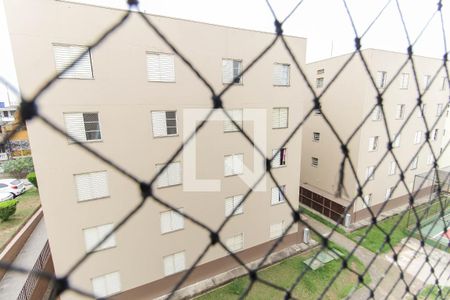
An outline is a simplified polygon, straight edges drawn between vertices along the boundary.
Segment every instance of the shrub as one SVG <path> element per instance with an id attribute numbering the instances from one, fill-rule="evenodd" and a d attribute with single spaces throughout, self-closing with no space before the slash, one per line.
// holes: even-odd
<path id="1" fill-rule="evenodd" d="M 28 181 L 33 184 L 37 189 L 38 187 L 38 185 L 36 176 L 35 172 L 32 172 L 27 175 L 27 177 Z"/>
<path id="2" fill-rule="evenodd" d="M 14 199 L 11 199 L 11 200 L 0 202 L 0 219 L 3 221 L 7 221 L 16 211 L 16 206 L 18 201 Z"/>
<path id="3" fill-rule="evenodd" d="M 34 169 L 33 162 L 31 157 L 22 157 L 24 158 L 19 158 L 7 161 L 3 164 L 3 168 L 5 173 L 9 173 L 11 175 L 15 178 L 25 178 L 25 176 L 29 173 L 34 171 Z"/>

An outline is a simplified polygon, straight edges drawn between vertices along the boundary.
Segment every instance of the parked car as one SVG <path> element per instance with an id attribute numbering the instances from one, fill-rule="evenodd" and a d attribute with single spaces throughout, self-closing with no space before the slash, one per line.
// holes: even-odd
<path id="1" fill-rule="evenodd" d="M 0 192 L 0 202 L 3 202 L 14 198 L 13 194 L 9 192 Z"/>
<path id="2" fill-rule="evenodd" d="M 21 180 L 19 179 L 4 179 L 0 180 L 0 193 L 8 193 L 12 194 L 14 198 L 25 192 L 25 186 Z"/>

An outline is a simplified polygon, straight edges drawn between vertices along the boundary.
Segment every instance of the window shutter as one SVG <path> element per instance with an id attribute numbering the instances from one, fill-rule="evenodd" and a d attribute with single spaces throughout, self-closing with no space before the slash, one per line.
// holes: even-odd
<path id="1" fill-rule="evenodd" d="M 279 123 L 280 127 L 285 128 L 283 127 L 288 127 L 288 108 L 281 108 L 280 110 Z"/>
<path id="2" fill-rule="evenodd" d="M 156 137 L 162 136 L 166 136 L 167 135 L 166 118 L 166 113 L 163 111 L 154 111 L 150 114 L 152 114 L 152 123 L 153 135 Z"/>
<path id="3" fill-rule="evenodd" d="M 107 291 L 106 282 L 104 276 L 99 276 L 101 277 L 92 278 L 91 283 L 92 281 L 93 291 L 94 295 L 97 297 L 105 297 L 108 295 Z"/>
<path id="4" fill-rule="evenodd" d="M 239 206 L 239 207 L 235 212 L 235 214 L 239 214 L 243 213 L 243 205 L 240 206 L 239 205 L 243 200 L 244 195 L 238 195 L 233 197 L 233 205 L 234 207 L 238 207 Z"/>
<path id="5" fill-rule="evenodd" d="M 170 231 L 171 231 L 171 216 L 170 211 L 168 211 L 160 214 L 160 219 L 161 233 L 166 233 Z"/>
<path id="6" fill-rule="evenodd" d="M 168 177 L 169 185 L 176 185 L 181 183 L 181 164 L 179 163 L 180 162 L 170 163 L 167 169 L 168 173 Z"/>
<path id="7" fill-rule="evenodd" d="M 223 71 L 222 77 L 223 83 L 232 83 L 233 79 L 233 60 L 225 59 L 223 59 L 222 62 L 222 73 Z"/>
<path id="8" fill-rule="evenodd" d="M 95 228 L 88 228 L 83 230 L 84 232 L 84 237 L 85 241 L 86 251 L 91 251 L 96 245 L 98 241 L 98 236 L 97 229 Z"/>
<path id="9" fill-rule="evenodd" d="M 272 156 L 274 156 L 273 160 L 272 161 L 272 167 L 278 167 L 280 166 L 280 162 L 281 152 L 280 150 L 277 154 L 277 151 L 280 149 L 274 149 L 272 152 Z"/>
<path id="10" fill-rule="evenodd" d="M 175 270 L 174 261 L 174 255 L 172 255 L 164 257 L 163 261 L 164 267 L 164 272 L 165 276 L 171 275 L 172 274 L 176 272 Z"/>
<path id="11" fill-rule="evenodd" d="M 272 204 L 277 204 L 279 201 L 279 191 L 277 187 L 273 187 L 272 190 L 272 195 L 271 193 L 272 200 Z"/>
<path id="12" fill-rule="evenodd" d="M 96 227 L 98 232 L 98 242 L 101 240 L 113 230 L 113 224 L 107 224 L 103 225 Z M 102 243 L 98 249 L 103 249 L 113 247 L 116 245 L 115 237 L 114 233 L 103 243 Z"/>
<path id="13" fill-rule="evenodd" d="M 75 175 L 75 181 L 77 190 L 78 198 L 79 201 L 83 201 L 88 200 L 93 198 L 91 187 L 90 178 L 89 174 L 82 174 L 78 175 Z"/>
<path id="14" fill-rule="evenodd" d="M 279 128 L 280 126 L 280 109 L 276 108 L 275 107 L 272 111 L 272 128 Z"/>
<path id="15" fill-rule="evenodd" d="M 156 53 L 147 53 L 147 71 L 148 81 L 159 81 L 160 79 L 160 70 L 159 55 Z"/>
<path id="16" fill-rule="evenodd" d="M 242 174 L 243 172 L 243 154 L 235 154 L 237 155 L 233 155 L 233 174 Z"/>
<path id="17" fill-rule="evenodd" d="M 53 45 L 55 59 L 56 69 L 58 73 L 63 71 L 85 51 L 89 48 L 84 46 L 62 45 Z M 92 79 L 93 77 L 90 56 L 90 52 L 87 52 L 74 66 L 69 69 L 63 74 L 58 77 L 61 78 L 67 78 L 88 79 Z"/>
<path id="18" fill-rule="evenodd" d="M 175 80 L 175 74 L 174 59 L 174 55 L 168 54 L 159 54 L 159 63 L 160 77 L 160 81 L 167 82 L 174 82 Z"/>
<path id="19" fill-rule="evenodd" d="M 374 149 L 374 145 L 375 139 L 374 137 L 370 137 L 369 140 L 369 151 L 373 151 Z"/>
<path id="20" fill-rule="evenodd" d="M 164 187 L 169 185 L 168 168 L 167 168 L 159 175 L 158 180 L 158 187 Z M 155 171 L 159 172 L 163 167 L 163 165 L 157 165 L 157 170 Z"/>
<path id="21" fill-rule="evenodd" d="M 283 233 L 283 222 L 279 223 L 273 224 L 270 225 L 270 238 L 276 238 L 280 237 Z"/>
<path id="22" fill-rule="evenodd" d="M 224 163 L 224 175 L 227 176 L 233 175 L 233 156 L 225 156 Z"/>
<path id="23" fill-rule="evenodd" d="M 115 273 L 112 273 L 105 275 L 106 283 L 106 287 L 108 294 L 108 295 L 115 294 L 121 291 L 120 274 L 117 272 L 113 272 Z"/>
<path id="24" fill-rule="evenodd" d="M 233 197 L 230 197 L 225 199 L 225 216 L 227 216 L 231 215 L 232 212 L 234 207 L 234 201 Z"/>
<path id="25" fill-rule="evenodd" d="M 172 230 L 176 230 L 184 228 L 184 219 L 183 215 L 182 215 L 175 211 L 172 211 L 172 221 L 173 227 L 172 225 Z M 181 208 L 180 211 L 182 211 Z"/>
<path id="26" fill-rule="evenodd" d="M 86 141 L 86 137 L 85 130 L 83 115 L 82 113 L 65 113 L 64 116 L 65 124 L 67 133 L 73 140 L 81 142 Z"/>
<path id="27" fill-rule="evenodd" d="M 91 180 L 91 192 L 92 198 L 101 198 L 109 196 L 109 191 L 107 177 L 107 172 L 95 172 L 97 173 L 92 173 L 90 174 Z"/>
<path id="28" fill-rule="evenodd" d="M 283 73 L 282 66 L 283 65 L 278 64 L 274 64 L 273 73 L 273 84 L 276 85 L 282 85 L 283 83 L 283 78 L 282 71 Z"/>
<path id="29" fill-rule="evenodd" d="M 185 254 L 184 252 L 180 252 L 175 254 L 174 255 L 174 260 L 175 272 L 177 272 L 181 271 L 185 269 Z"/>

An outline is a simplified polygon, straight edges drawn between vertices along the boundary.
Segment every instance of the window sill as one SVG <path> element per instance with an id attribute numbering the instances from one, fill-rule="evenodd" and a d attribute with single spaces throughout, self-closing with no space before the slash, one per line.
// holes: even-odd
<path id="1" fill-rule="evenodd" d="M 283 85 L 279 84 L 277 85 L 278 84 L 273 84 L 273 87 L 290 87 L 290 84 Z"/>
<path id="2" fill-rule="evenodd" d="M 166 135 L 158 136 L 154 136 L 153 134 L 153 138 L 157 139 L 162 138 L 178 137 L 179 136 L 178 132 L 177 134 Z"/>
<path id="3" fill-rule="evenodd" d="M 111 249 L 117 248 L 117 245 L 115 245 L 110 247 L 104 248 L 98 248 L 94 250 L 88 251 L 85 252 L 88 253 L 96 253 Z"/>
<path id="4" fill-rule="evenodd" d="M 231 216 L 232 217 L 242 215 L 245 213 L 243 212 L 239 212 L 241 213 L 237 213 L 230 215 L 225 215 L 225 217 L 230 217 Z"/>
<path id="5" fill-rule="evenodd" d="M 176 81 L 169 81 L 153 80 L 147 80 L 147 82 L 152 83 L 170 83 L 168 84 L 172 83 L 176 83 Z"/>
<path id="6" fill-rule="evenodd" d="M 92 198 L 84 200 L 77 200 L 77 203 L 81 203 L 94 201 L 99 200 L 106 199 L 110 198 L 110 195 L 107 196 L 95 198 Z"/>
<path id="7" fill-rule="evenodd" d="M 178 186 L 182 186 L 182 183 L 178 183 L 178 184 L 169 185 L 165 186 L 157 186 L 157 189 L 164 189 Z"/>
<path id="8" fill-rule="evenodd" d="M 69 140 L 69 144 L 78 144 L 93 143 L 102 143 L 104 140 L 103 139 L 95 140 L 78 141 L 76 141 L 72 139 L 71 140 L 70 142 Z"/>
<path id="9" fill-rule="evenodd" d="M 285 165 L 276 166 L 272 166 L 271 169 L 279 169 L 282 168 L 280 169 L 285 168 L 287 167 L 286 163 Z"/>
<path id="10" fill-rule="evenodd" d="M 277 203 L 272 203 L 271 201 L 271 206 L 277 206 L 281 204 L 283 204 L 287 201 L 283 200 L 285 201 L 281 201 Z"/>
<path id="11" fill-rule="evenodd" d="M 224 175 L 224 177 L 231 177 L 241 175 L 243 175 L 243 173 L 238 173 L 236 174 Z"/>
<path id="12" fill-rule="evenodd" d="M 286 129 L 289 127 L 287 126 L 285 127 L 272 127 L 272 129 Z"/>
<path id="13" fill-rule="evenodd" d="M 183 228 L 185 227 L 177 229 L 170 231 L 166 231 L 168 232 L 161 233 L 161 236 L 171 235 L 169 234 L 182 231 L 186 228 Z"/>
<path id="14" fill-rule="evenodd" d="M 90 78 L 84 78 L 68 77 L 57 77 L 57 79 L 61 79 L 65 80 L 63 79 L 74 80 L 82 80 L 82 81 L 86 80 L 90 81 L 91 80 L 95 80 L 95 78 L 94 77 Z"/>

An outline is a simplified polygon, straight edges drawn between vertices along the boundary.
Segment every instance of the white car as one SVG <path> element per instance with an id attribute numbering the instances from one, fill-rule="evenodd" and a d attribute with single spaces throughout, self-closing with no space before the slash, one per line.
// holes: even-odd
<path id="1" fill-rule="evenodd" d="M 8 192 L 0 192 L 0 202 L 8 201 L 9 200 L 14 198 L 13 194 Z"/>
<path id="2" fill-rule="evenodd" d="M 8 193 L 12 194 L 14 198 L 26 191 L 25 190 L 25 186 L 21 180 L 17 179 L 1 179 L 0 182 L 0 193 Z"/>

